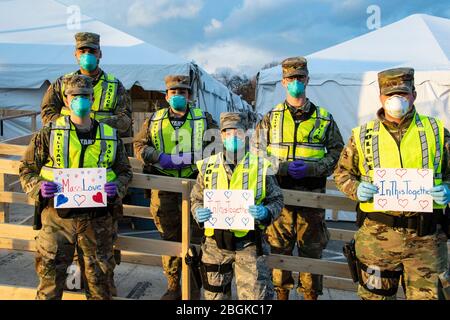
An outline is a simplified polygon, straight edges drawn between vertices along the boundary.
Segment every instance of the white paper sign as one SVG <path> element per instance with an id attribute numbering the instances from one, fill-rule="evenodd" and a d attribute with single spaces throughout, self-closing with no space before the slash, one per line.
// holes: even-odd
<path id="1" fill-rule="evenodd" d="M 218 190 L 204 189 L 204 207 L 209 208 L 212 212 L 212 217 L 204 224 L 204 228 L 223 229 L 227 230 L 230 229 L 254 230 L 254 219 L 248 211 L 249 206 L 254 205 L 254 194 L 253 190 Z"/>
<path id="2" fill-rule="evenodd" d="M 58 184 L 59 188 L 59 192 L 55 194 L 54 201 L 54 208 L 78 208 L 101 207 L 105 207 L 107 204 L 107 196 L 104 190 L 104 186 L 106 182 L 106 168 L 80 168 L 78 169 L 54 169 L 54 182 Z"/>
<path id="3" fill-rule="evenodd" d="M 433 186 L 433 170 L 427 169 L 407 169 L 401 168 L 397 169 L 374 169 L 374 184 L 379 188 L 377 193 L 374 197 L 374 209 L 382 211 L 402 211 L 425 212 L 433 212 L 433 198 L 428 192 Z"/>

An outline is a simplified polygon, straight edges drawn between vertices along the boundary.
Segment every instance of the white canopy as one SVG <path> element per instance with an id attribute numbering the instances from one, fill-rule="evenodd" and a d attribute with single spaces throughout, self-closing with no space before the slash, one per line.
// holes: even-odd
<path id="1" fill-rule="evenodd" d="M 382 70 L 397 67 L 415 67 L 415 83 L 418 96 L 415 104 L 419 112 L 441 118 L 448 128 L 450 124 L 450 20 L 422 14 L 416 14 L 366 34 L 307 56 L 310 75 L 310 82 L 307 88 L 307 95 L 311 101 L 328 109 L 333 115 L 339 126 L 344 139 L 348 139 L 352 128 L 373 118 L 379 107 L 377 73 Z M 281 66 L 279 65 L 259 72 L 258 79 L 256 109 L 258 113 L 266 113 L 285 99 L 285 91 L 281 84 Z"/>
<path id="2" fill-rule="evenodd" d="M 60 76 L 78 69 L 74 55 L 74 34 L 81 31 L 100 33 L 100 41 L 103 57 L 100 62 L 101 69 L 118 77 L 127 89 L 136 84 L 147 90 L 165 91 L 164 77 L 169 74 L 179 74 L 194 75 L 194 97 L 201 108 L 210 112 L 217 121 L 221 112 L 231 110 L 250 111 L 250 106 L 238 96 L 230 92 L 226 87 L 195 64 L 151 45 L 88 16 L 80 15 L 80 28 L 70 23 L 77 17 L 70 8 L 54 0 L 14 0 L 16 1 L 0 1 L 0 108 L 11 108 L 27 110 L 39 110 L 42 97 L 48 84 Z M 7 137 L 28 133 L 27 122 L 14 120 L 5 122 Z"/>

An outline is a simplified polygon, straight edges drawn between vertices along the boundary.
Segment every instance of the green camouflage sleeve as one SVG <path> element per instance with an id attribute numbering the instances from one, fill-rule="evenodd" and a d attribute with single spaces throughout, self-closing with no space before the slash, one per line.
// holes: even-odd
<path id="1" fill-rule="evenodd" d="M 354 141 L 353 136 L 351 136 L 348 143 L 343 149 L 336 167 L 334 173 L 334 180 L 338 189 L 344 193 L 353 200 L 357 201 L 357 197 L 356 193 L 360 180 L 361 175 L 358 168 L 359 158 L 358 152 Z"/>
<path id="2" fill-rule="evenodd" d="M 443 163 L 442 168 L 443 178 L 443 182 L 449 185 L 450 185 L 450 133 L 448 129 L 444 128 L 444 148 Z"/>
<path id="3" fill-rule="evenodd" d="M 44 127 L 32 137 L 31 141 L 27 148 L 25 153 L 21 160 L 21 163 L 19 167 L 19 178 L 23 189 L 28 196 L 37 201 L 39 199 L 41 183 L 44 179 L 40 177 L 40 170 L 45 164 L 48 158 L 49 139 L 50 133 L 49 127 Z"/>
<path id="4" fill-rule="evenodd" d="M 275 176 L 268 171 L 266 178 L 266 196 L 263 202 L 265 206 L 269 212 L 270 219 L 260 222 L 267 226 L 271 224 L 280 214 L 284 205 L 284 200 L 282 190 L 279 186 Z"/>
<path id="5" fill-rule="evenodd" d="M 148 119 L 145 120 L 143 124 L 141 129 L 135 137 L 133 141 L 134 149 L 134 153 L 137 159 L 141 160 L 146 164 L 152 164 L 158 162 L 161 152 L 159 151 L 153 146 L 152 141 L 148 134 L 150 122 L 150 120 L 154 113 L 151 113 Z"/>
<path id="6" fill-rule="evenodd" d="M 203 223 L 199 223 L 196 219 L 195 212 L 198 208 L 203 208 L 203 192 L 205 187 L 204 184 L 204 180 L 203 176 L 201 172 L 199 172 L 197 176 L 197 179 L 191 191 L 190 197 L 191 205 L 191 212 L 194 219 L 196 221 L 200 228 L 203 228 Z"/>
<path id="7" fill-rule="evenodd" d="M 60 116 L 61 110 L 65 104 L 61 96 L 61 78 L 58 78 L 55 82 L 51 84 L 44 95 L 43 99 L 41 103 L 41 117 L 43 126 L 55 120 Z"/>
<path id="8" fill-rule="evenodd" d="M 326 140 L 325 144 L 327 152 L 324 158 L 314 163 L 308 164 L 307 176 L 312 177 L 327 177 L 331 175 L 336 165 L 344 146 L 344 142 L 339 129 L 336 123 L 332 117 L 331 122 L 328 128 L 326 135 Z"/>
<path id="9" fill-rule="evenodd" d="M 132 107 L 131 98 L 121 82 L 119 81 L 117 92 L 117 102 L 115 111 L 113 116 L 106 118 L 102 119 L 100 122 L 106 123 L 112 127 L 117 129 L 120 135 L 126 134 L 131 125 L 132 121 Z"/>
<path id="10" fill-rule="evenodd" d="M 127 194 L 127 190 L 128 186 L 132 179 L 133 174 L 131 166 L 126 152 L 125 147 L 121 139 L 118 140 L 116 160 L 112 166 L 112 169 L 116 175 L 116 180 L 114 181 L 117 185 L 118 193 L 119 198 L 123 198 Z"/>

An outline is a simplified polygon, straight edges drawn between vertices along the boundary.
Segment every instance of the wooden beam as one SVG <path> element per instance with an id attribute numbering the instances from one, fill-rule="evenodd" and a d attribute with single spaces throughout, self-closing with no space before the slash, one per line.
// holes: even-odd
<path id="1" fill-rule="evenodd" d="M 182 195 L 182 246 L 181 250 L 182 264 L 182 300 L 190 300 L 190 285 L 191 287 L 190 279 L 190 275 L 189 266 L 185 262 L 184 258 L 189 250 L 191 233 L 190 226 L 190 194 L 191 186 L 189 181 L 183 181 L 182 185 L 184 189 Z"/>
<path id="2" fill-rule="evenodd" d="M 33 135 L 33 133 L 31 134 L 25 135 L 9 139 L 2 141 L 2 144 L 9 144 L 24 145 L 28 145 L 30 142 Z"/>
<path id="3" fill-rule="evenodd" d="M 356 202 L 346 197 L 338 195 L 332 195 L 321 193 L 317 193 L 284 189 L 283 188 L 284 201 L 285 205 L 302 206 L 307 207 L 327 209 L 333 209 L 347 211 L 355 211 Z"/>
<path id="4" fill-rule="evenodd" d="M 9 221 L 9 204 L 0 202 L 0 223 L 8 223 Z M 0 173 L 0 193 L 5 191 L 6 189 L 7 179 L 7 175 L 5 174 Z"/>
<path id="5" fill-rule="evenodd" d="M 8 159 L 0 159 L 0 173 L 15 175 L 19 175 L 19 171 L 20 161 Z M 4 146 L 0 144 L 0 149 Z"/>
<path id="6" fill-rule="evenodd" d="M 134 173 L 132 181 L 130 187 L 146 189 L 157 189 L 171 192 L 182 193 L 184 189 L 183 190 L 182 181 L 189 179 L 183 179 L 171 177 L 167 177 L 155 175 L 148 175 L 144 174 Z"/>
<path id="7" fill-rule="evenodd" d="M 2 143 L 1 145 L 0 143 L 0 154 L 4 155 L 8 155 L 23 156 L 28 146 L 22 145 L 10 144 L 6 144 Z"/>
<path id="8" fill-rule="evenodd" d="M 355 231 L 350 230 L 346 230 L 333 228 L 328 228 L 328 229 L 330 233 L 332 241 L 333 240 L 339 240 L 348 242 L 352 240 L 354 236 L 355 232 Z"/>
<path id="9" fill-rule="evenodd" d="M 134 237 L 126 236 L 121 236 L 119 235 L 116 243 L 116 247 L 121 250 L 132 251 L 148 254 L 157 255 L 181 256 L 181 243 L 161 240 L 150 239 L 146 239 Z"/>
<path id="10" fill-rule="evenodd" d="M 149 207 L 130 205 L 123 205 L 124 209 L 124 216 L 131 217 L 137 217 L 147 219 L 153 219 L 153 218 L 150 214 Z"/>
<path id="11" fill-rule="evenodd" d="M 1 192 L 0 190 L 0 202 L 7 203 L 26 204 L 34 206 L 35 205 L 35 201 L 27 196 L 27 194 L 18 192 Z"/>

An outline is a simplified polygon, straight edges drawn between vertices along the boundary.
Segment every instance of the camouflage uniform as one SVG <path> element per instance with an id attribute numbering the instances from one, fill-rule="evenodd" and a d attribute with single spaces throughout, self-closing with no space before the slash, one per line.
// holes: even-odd
<path id="1" fill-rule="evenodd" d="M 123 136 L 127 133 L 131 125 L 132 112 L 131 105 L 131 99 L 129 95 L 121 82 L 118 80 L 117 95 L 117 100 L 114 115 L 108 118 L 102 119 L 99 121 L 109 125 L 114 128 L 118 129 L 119 133 Z M 48 87 L 41 104 L 41 116 L 43 124 L 44 125 L 59 118 L 62 108 L 68 108 L 66 100 L 62 95 L 62 85 L 63 75 Z M 82 32 L 75 35 L 76 43 L 76 48 L 89 47 L 99 49 L 99 35 L 92 33 Z M 100 68 L 98 73 L 93 79 L 93 85 L 94 87 L 105 74 Z M 79 69 L 75 74 L 82 74 Z"/>
<path id="2" fill-rule="evenodd" d="M 66 279 L 66 270 L 71 263 L 74 255 L 75 247 L 82 253 L 85 269 L 85 277 L 87 282 L 86 295 L 88 299 L 110 299 L 111 295 L 108 277 L 113 271 L 115 264 L 113 253 L 113 223 L 112 214 L 121 208 L 121 198 L 126 195 L 127 186 L 132 177 L 131 167 L 122 142 L 118 140 L 115 162 L 112 167 L 117 177 L 115 181 L 118 191 L 118 196 L 113 200 L 108 199 L 108 214 L 96 214 L 96 210 L 84 210 L 80 215 L 69 209 L 64 214 L 64 218 L 53 206 L 53 199 L 44 200 L 40 193 L 41 182 L 45 180 L 40 175 L 41 168 L 47 163 L 49 157 L 50 135 L 53 121 L 34 135 L 21 162 L 19 170 L 19 175 L 23 189 L 29 196 L 35 200 L 46 204 L 41 214 L 42 226 L 36 239 L 37 252 L 36 257 L 36 270 L 40 279 L 37 295 L 37 299 L 61 299 Z M 89 78 L 76 75 L 65 79 L 68 88 L 74 91 L 88 88 L 92 89 Z M 76 79 L 85 78 L 85 82 Z"/>
<path id="3" fill-rule="evenodd" d="M 270 271 L 267 266 L 262 254 L 267 255 L 269 252 L 268 247 L 264 240 L 260 233 L 260 239 L 237 238 L 233 236 L 237 250 L 233 251 L 219 248 L 214 237 L 205 236 L 201 247 L 202 251 L 202 263 L 214 265 L 230 265 L 234 263 L 234 271 L 230 270 L 226 272 L 207 272 L 208 283 L 213 286 L 218 286 L 225 287 L 230 284 L 233 278 L 233 272 L 236 277 L 237 294 L 239 300 L 255 300 L 272 299 L 273 295 L 273 288 L 270 278 Z M 262 203 L 269 210 L 269 218 L 265 221 L 259 223 L 267 226 L 278 217 L 283 206 L 283 196 L 282 191 L 279 187 L 273 172 L 268 171 L 266 177 L 266 195 Z M 201 172 L 198 175 L 196 183 L 191 192 L 191 211 L 195 219 L 195 210 L 203 207 L 203 195 L 205 187 L 204 181 L 204 177 Z M 241 114 L 228 112 L 221 114 L 221 129 L 232 128 L 241 128 L 246 131 L 245 125 L 242 125 L 244 116 Z M 227 300 L 231 299 L 231 289 L 221 293 L 204 290 L 205 299 L 210 300 Z M 231 180 L 234 170 L 225 160 L 224 165 L 229 182 Z M 258 253 L 256 242 L 260 240 L 262 244 L 262 252 Z M 219 153 L 219 156 L 227 160 L 226 154 Z M 199 227 L 203 228 L 203 223 L 199 223 Z M 255 224 L 255 231 L 259 228 Z M 236 161 L 233 166 L 240 162 Z M 258 238 L 258 233 L 254 236 Z"/>
<path id="4" fill-rule="evenodd" d="M 323 251 L 329 240 L 330 236 L 325 223 L 325 209 L 301 207 L 285 205 L 280 216 L 267 229 L 267 234 L 272 253 L 288 255 L 292 255 L 296 242 L 299 256 L 320 259 Z M 324 193 L 326 188 L 326 177 L 331 175 L 344 144 L 338 127 L 332 117 L 325 138 L 325 144 L 327 152 L 323 158 L 318 161 L 307 163 L 307 177 L 297 180 L 288 175 L 288 168 L 290 161 L 279 161 L 277 177 L 281 188 L 286 189 Z M 315 297 L 322 294 L 323 276 L 309 273 L 301 272 L 299 275 L 297 291 L 307 296 Z M 254 137 L 254 145 L 260 152 L 265 153 L 272 133 L 271 113 L 267 113 L 257 125 Z M 294 287 L 294 280 L 290 271 L 274 269 L 272 275 L 275 289 L 279 295 L 288 296 L 286 292 Z M 308 75 L 307 63 L 305 58 L 300 57 L 295 58 L 289 58 L 283 61 L 283 77 L 289 77 L 295 75 Z M 285 104 L 295 121 L 306 121 L 317 107 L 307 98 L 305 104 L 300 108 L 290 106 L 286 100 Z M 280 159 L 273 159 L 274 164 Z"/>
<path id="5" fill-rule="evenodd" d="M 438 224 L 436 233 L 420 237 L 414 229 L 392 227 L 374 220 L 367 218 L 354 236 L 357 257 L 362 263 L 374 270 L 383 270 L 396 271 L 402 275 L 402 285 L 406 292 L 407 299 L 438 299 L 438 275 L 445 272 L 448 267 L 446 237 Z M 352 134 L 341 155 L 338 164 L 334 172 L 334 177 L 337 187 L 351 199 L 357 201 L 357 189 L 360 183 L 361 177 L 359 166 L 360 157 Z M 414 91 L 413 69 L 400 68 L 388 70 L 378 74 L 381 95 L 397 92 L 410 92 Z M 413 106 L 398 124 L 387 120 L 383 108 L 378 110 L 377 117 L 394 139 L 399 146 L 411 123 L 417 110 Z M 450 180 L 450 135 L 448 130 L 444 128 L 444 150 L 442 166 L 443 182 L 448 184 Z M 358 293 L 362 299 L 396 299 L 396 293 L 389 295 L 382 295 L 371 292 L 360 285 L 358 289 Z M 392 288 L 396 291 L 399 281 L 384 277 L 381 281 L 383 288 Z M 386 215 L 407 217 L 416 216 L 418 212 L 400 212 L 386 211 Z M 368 273 L 362 272 L 363 282 L 369 281 Z"/>
<path id="6" fill-rule="evenodd" d="M 181 241 L 181 208 L 182 198 L 181 194 L 154 189 L 152 188 L 150 198 L 150 213 L 160 234 L 162 239 L 170 241 Z M 145 120 L 141 129 L 134 139 L 134 153 L 138 159 L 144 162 L 143 172 L 149 174 L 165 175 L 161 171 L 155 170 L 152 166 L 159 163 L 159 158 L 162 151 L 155 147 L 152 141 L 150 129 L 154 113 L 150 113 L 148 119 Z M 179 283 L 181 273 L 182 261 L 180 257 L 170 256 L 162 256 L 163 271 L 168 279 L 173 279 L 174 283 Z M 167 76 L 165 80 L 167 89 L 185 88 L 190 90 L 189 76 Z M 196 224 L 191 224 L 193 241 L 199 243 L 201 238 L 201 233 Z M 214 129 L 218 126 L 214 121 L 209 113 L 204 112 L 206 119 L 206 129 Z M 196 172 L 189 178 L 195 178 Z M 203 143 L 204 147 L 207 144 Z"/>

